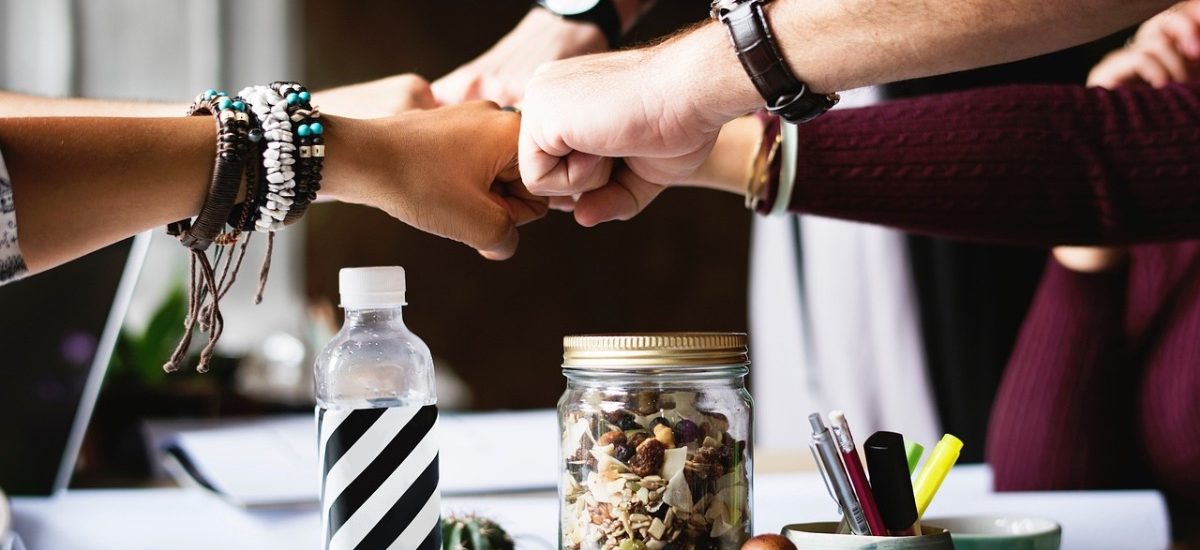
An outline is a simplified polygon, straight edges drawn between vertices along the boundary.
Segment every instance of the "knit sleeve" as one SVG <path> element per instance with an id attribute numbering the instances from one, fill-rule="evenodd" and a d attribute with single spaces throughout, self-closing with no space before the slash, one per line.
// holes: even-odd
<path id="1" fill-rule="evenodd" d="M 20 278 L 27 270 L 17 242 L 17 231 L 15 209 L 11 182 L 8 173 L 2 154 L 0 154 L 0 285 Z"/>
<path id="2" fill-rule="evenodd" d="M 1154 89 L 1138 85 L 1110 91 L 1069 86 L 1006 86 L 900 101 L 866 108 L 835 111 L 799 129 L 799 158 L 791 211 L 889 225 L 914 232 L 953 238 L 1031 245 L 1110 244 L 1200 238 L 1200 84 Z"/>

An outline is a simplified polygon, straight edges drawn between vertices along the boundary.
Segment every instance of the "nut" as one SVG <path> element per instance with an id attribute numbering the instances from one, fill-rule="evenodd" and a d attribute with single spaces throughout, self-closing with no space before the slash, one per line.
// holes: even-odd
<path id="1" fill-rule="evenodd" d="M 611 445 L 621 446 L 627 443 L 627 439 L 624 431 L 614 430 L 605 433 L 600 436 L 597 441 L 597 445 L 602 446 Z"/>
<path id="2" fill-rule="evenodd" d="M 655 438 L 668 448 L 675 448 L 675 438 L 672 430 L 668 427 L 662 425 L 658 425 L 654 429 Z"/>

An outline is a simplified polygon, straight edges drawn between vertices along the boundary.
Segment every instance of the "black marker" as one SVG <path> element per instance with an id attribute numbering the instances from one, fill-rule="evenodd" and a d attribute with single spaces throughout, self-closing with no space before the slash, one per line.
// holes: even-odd
<path id="1" fill-rule="evenodd" d="M 908 467 L 907 456 L 903 436 L 894 432 L 880 431 L 875 433 L 865 441 L 864 452 L 870 475 L 870 481 L 877 505 L 890 535 L 897 536 L 915 536 L 921 533 L 914 494 Z"/>

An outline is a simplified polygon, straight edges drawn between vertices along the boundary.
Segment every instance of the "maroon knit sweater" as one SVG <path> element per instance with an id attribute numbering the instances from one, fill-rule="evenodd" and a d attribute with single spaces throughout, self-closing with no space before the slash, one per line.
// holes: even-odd
<path id="1" fill-rule="evenodd" d="M 990 88 L 893 102 L 873 107 L 834 111 L 801 128 L 796 185 L 790 206 L 793 211 L 890 225 L 909 231 L 947 237 L 1030 245 L 1128 243 L 1200 237 L 1200 104 L 1200 84 L 1158 90 L 1134 86 L 1113 91 L 1067 86 L 1019 86 Z"/>
<path id="2" fill-rule="evenodd" d="M 1113 91 L 1064 86 L 1026 86 L 983 89 L 834 112 L 800 129 L 800 158 L 792 211 L 891 225 L 911 231 L 954 238 L 1028 245 L 1160 243 L 1134 246 L 1126 266 L 1103 274 L 1076 274 L 1051 260 L 1010 359 L 993 409 L 986 452 L 999 490 L 1157 487 L 1169 498 L 1176 540 L 1197 538 L 1200 519 L 1200 242 L 1163 242 L 1200 238 L 1200 84 L 1164 88 L 1130 87 Z"/>

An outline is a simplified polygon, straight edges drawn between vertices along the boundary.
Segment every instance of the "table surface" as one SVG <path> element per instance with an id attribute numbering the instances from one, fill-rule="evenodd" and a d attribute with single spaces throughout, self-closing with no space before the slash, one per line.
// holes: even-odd
<path id="1" fill-rule="evenodd" d="M 11 499 L 15 529 L 30 550 L 170 549 L 299 549 L 319 547 L 318 510 L 312 506 L 283 509 L 239 509 L 205 490 L 190 488 L 114 490 L 78 490 L 47 498 L 19 497 Z M 1063 549 L 1166 548 L 1169 540 L 1165 505 L 1160 495 L 1154 491 L 992 493 L 990 471 L 984 466 L 961 466 L 952 472 L 926 515 L 926 524 L 936 524 L 936 517 L 969 515 L 1035 516 L 1054 519 L 1063 525 Z M 760 474 L 756 476 L 754 499 L 754 532 L 776 532 L 787 523 L 836 519 L 837 512 L 819 477 L 813 472 Z M 557 503 L 554 493 L 542 493 L 445 498 L 443 509 L 448 512 L 476 512 L 494 517 L 515 536 L 520 549 L 553 548 L 557 530 Z"/>

